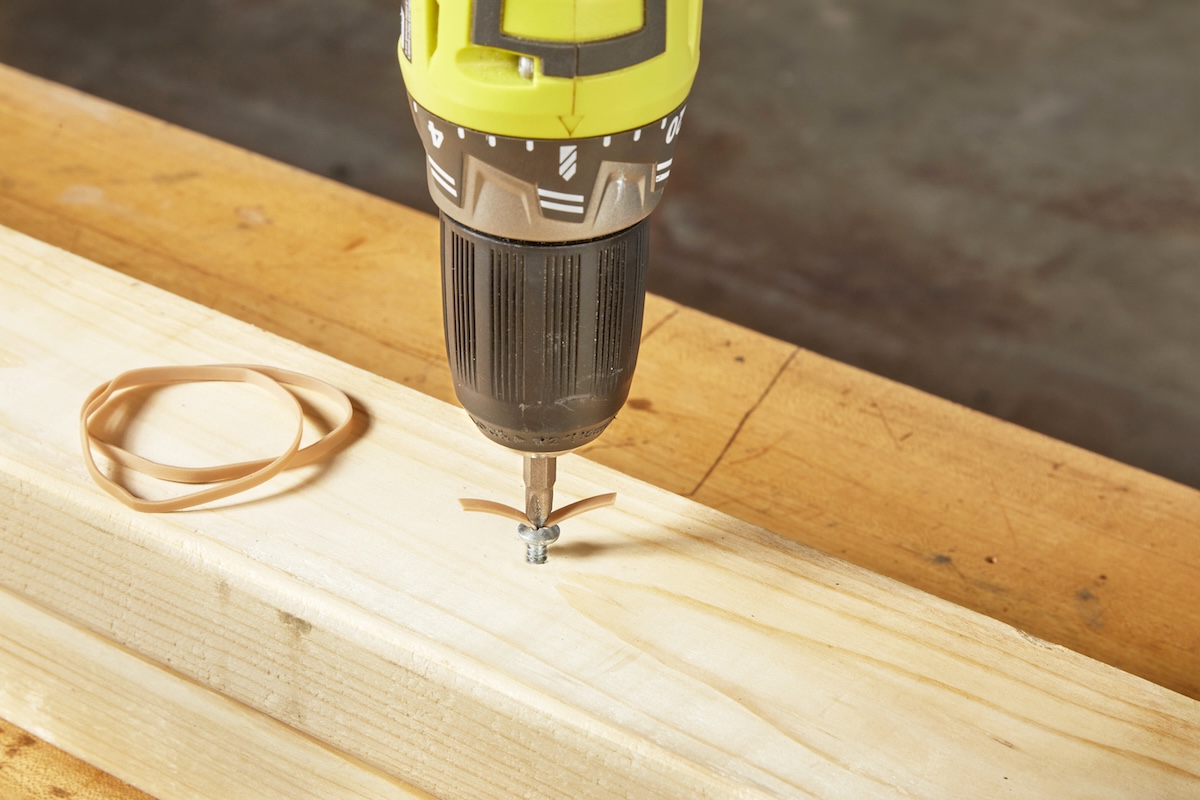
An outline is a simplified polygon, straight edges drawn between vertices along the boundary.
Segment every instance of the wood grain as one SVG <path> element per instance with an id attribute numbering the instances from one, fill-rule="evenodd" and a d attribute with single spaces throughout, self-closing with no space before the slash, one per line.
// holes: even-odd
<path id="1" fill-rule="evenodd" d="M 419 800 L 428 796 L 364 766 L 269 717 L 125 651 L 93 633 L 85 632 L 6 592 L 0 591 L 0 676 L 0 705 L 22 720 L 45 720 L 44 729 L 54 741 L 110 770 L 125 771 L 146 790 L 160 797 L 302 799 Z M 151 796 L 75 759 L 10 725 L 0 723 L 0 743 L 5 761 L 0 769 L 0 796 L 8 800 L 150 800 Z"/>
<path id="2" fill-rule="evenodd" d="M 1190 599 L 1200 582 L 1200 505 L 1195 491 L 979 414 L 802 351 L 782 373 L 774 390 L 748 419 L 723 460 L 695 498 L 767 527 L 788 518 L 788 532 L 805 529 L 802 540 L 825 551 L 876 568 L 893 577 L 987 613 L 1116 666 L 1146 674 L 1192 697 L 1200 695 L 1200 629 Z"/>
<path id="3" fill-rule="evenodd" d="M 151 800 L 150 796 L 139 791 L 96 768 L 69 755 L 10 723 L 0 720 L 0 796 L 8 800 L 112 800 Z M 6 616 L 5 624 L 0 627 L 0 635 L 13 631 L 12 618 Z M 6 666 L 0 668 L 7 678 L 15 673 Z M 9 653 L 0 646 L 0 660 Z M 14 687 L 0 687 L 0 692 L 10 692 Z M 7 595 L 0 594 L 0 605 L 7 599 Z"/>
<path id="4" fill-rule="evenodd" d="M 850 560 L 1187 694 L 1200 698 L 1200 610 L 1187 593 L 1200 565 L 1200 493 L 925 395 L 653 297 L 648 304 L 645 341 L 629 405 L 587 457 Z M 0 222 L 444 400 L 452 400 L 439 319 L 436 222 L 419 213 L 0 66 Z M 808 523 L 824 512 L 824 526 Z"/>
<path id="5" fill-rule="evenodd" d="M 1200 791 L 1200 703 L 613 471 L 576 458 L 560 483 L 564 499 L 617 490 L 618 506 L 572 520 L 544 569 L 529 567 L 508 522 L 481 523 L 454 502 L 467 491 L 501 497 L 519 492 L 519 460 L 473 434 L 461 411 L 14 233 L 0 233 L 0 416 L 0 488 L 10 500 L 0 506 L 0 584 L 74 623 L 348 754 L 353 760 L 438 797 L 821 797 L 1180 796 Z M 259 488 L 248 500 L 182 514 L 140 515 L 114 502 L 90 482 L 80 462 L 73 422 L 77 404 L 92 386 L 135 363 L 247 362 L 252 359 L 318 375 L 348 390 L 361 414 L 358 438 L 331 463 Z M 213 410 L 196 398 L 143 405 L 149 420 L 131 433 L 131 446 L 182 460 L 274 447 L 279 431 L 248 406 Z M 169 741 L 148 737 L 165 755 L 102 762 L 137 786 L 172 762 Z M 25 725 L 53 726 L 60 715 L 9 699 L 0 710 Z M 160 777 L 156 790 L 163 798 L 188 795 Z M 220 757 L 191 766 L 220 778 Z"/>
<path id="6" fill-rule="evenodd" d="M 652 297 L 641 361 L 630 405 L 588 457 L 832 552 L 1187 694 L 1200 698 L 1200 611 L 1193 599 L 1200 494 L 928 397 Z M 0 66 L 0 221 L 446 400 L 450 396 L 438 321 L 436 223 L 420 214 L 10 69 Z"/>

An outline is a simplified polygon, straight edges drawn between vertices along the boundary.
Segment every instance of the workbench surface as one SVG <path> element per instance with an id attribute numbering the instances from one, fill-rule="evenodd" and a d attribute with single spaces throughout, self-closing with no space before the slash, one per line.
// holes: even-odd
<path id="1" fill-rule="evenodd" d="M 642 355 L 629 405 L 608 433 L 584 456 L 1016 626 L 1194 698 L 1200 698 L 1200 610 L 1192 601 L 1200 564 L 1200 493 L 662 300 L 649 298 Z M 442 339 L 436 219 L 7 68 L 0 69 L 0 223 L 452 403 Z M 74 797 L 145 797 L 1 722 L 0 795 L 9 798 Z"/>

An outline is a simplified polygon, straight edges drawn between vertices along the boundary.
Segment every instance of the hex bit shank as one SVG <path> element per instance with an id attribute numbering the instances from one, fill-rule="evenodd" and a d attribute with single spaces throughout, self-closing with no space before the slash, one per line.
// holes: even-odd
<path id="1" fill-rule="evenodd" d="M 553 507 L 553 489 L 556 478 L 556 457 L 550 456 L 526 455 L 524 459 L 524 472 L 526 512 L 533 528 L 544 528 Z"/>

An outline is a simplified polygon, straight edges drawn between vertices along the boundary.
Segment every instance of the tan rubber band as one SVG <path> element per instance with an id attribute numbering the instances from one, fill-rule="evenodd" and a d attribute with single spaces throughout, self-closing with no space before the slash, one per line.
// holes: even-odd
<path id="1" fill-rule="evenodd" d="M 190 367 L 155 367 L 131 370 L 96 388 L 85 401 L 80 413 L 80 433 L 85 465 L 90 475 L 102 489 L 134 510 L 146 512 L 170 512 L 224 498 L 259 485 L 285 470 L 310 464 L 323 457 L 343 442 L 350 432 L 353 419 L 353 406 L 345 393 L 325 382 L 302 374 L 269 367 L 249 365 L 211 365 Z M 96 434 L 91 427 L 98 413 L 122 392 L 131 389 L 182 383 L 212 381 L 249 383 L 267 391 L 292 412 L 296 420 L 296 433 L 285 451 L 279 457 L 210 467 L 184 467 L 162 464 L 132 453 Z M 215 483 L 219 485 L 167 500 L 147 500 L 138 497 L 98 469 L 92 450 L 99 451 L 115 463 L 158 479 L 188 484 Z M 317 441 L 301 449 L 304 413 L 297 397 L 285 385 L 314 391 L 333 401 L 345 417 L 338 425 Z"/>
<path id="2" fill-rule="evenodd" d="M 546 527 L 560 523 L 570 518 L 594 509 L 614 505 L 616 498 L 616 493 L 606 493 L 574 502 L 552 512 L 546 521 Z M 532 524 L 527 515 L 515 508 L 499 502 L 484 499 L 462 498 L 459 502 L 464 511 L 488 513 L 505 517 L 527 524 Z"/>

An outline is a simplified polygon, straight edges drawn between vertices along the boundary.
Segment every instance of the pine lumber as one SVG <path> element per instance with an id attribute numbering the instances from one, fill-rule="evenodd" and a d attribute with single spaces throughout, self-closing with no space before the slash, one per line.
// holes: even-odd
<path id="1" fill-rule="evenodd" d="M 15 233 L 0 232 L 0 528 L 3 590 L 148 661 L 279 721 L 367 770 L 438 797 L 1179 797 L 1200 792 L 1200 704 L 1149 682 L 580 458 L 562 470 L 563 500 L 615 489 L 619 505 L 573 521 L 545 568 L 525 566 L 510 523 L 469 517 L 456 508 L 459 495 L 510 496 L 519 492 L 519 459 L 479 438 L 458 409 Z M 123 508 L 89 482 L 78 454 L 74 417 L 81 398 L 103 379 L 145 363 L 268 363 L 320 376 L 349 391 L 362 414 L 358 437 L 329 464 L 262 487 L 248 500 L 174 515 L 140 515 Z M 277 445 L 280 437 L 247 400 L 224 396 L 232 411 L 199 413 L 200 398 L 146 401 L 163 422 L 131 430 L 134 445 L 179 461 Z M 2 695 L 0 715 L 42 733 L 89 718 L 86 709 L 63 718 Z M 75 751 L 141 788 L 172 758 L 154 764 Z M 54 645 L 30 642 L 14 612 L 3 617 L 5 666 L 22 646 L 44 653 Z M 152 790 L 162 798 L 195 796 L 159 777 Z M 131 736 L 147 732 L 118 718 L 109 724 Z M 215 755 L 210 763 L 208 780 L 219 781 L 225 763 Z"/>
<path id="2" fill-rule="evenodd" d="M 31 771 L 26 783 L 2 795 L 7 800 L 27 800 L 15 791 L 29 789 L 29 797 L 98 800 L 115 795 L 145 800 L 156 797 L 234 798 L 249 797 L 277 800 L 352 798 L 364 800 L 418 800 L 429 797 L 396 780 L 369 769 L 272 718 L 157 666 L 8 593 L 0 590 L 0 676 L 0 705 L 15 717 L 33 722 L 66 748 L 84 753 L 101 768 L 134 776 L 149 795 L 125 785 L 103 772 L 82 772 L 76 780 L 62 780 L 62 765 L 45 772 L 52 782 L 44 794 L 32 794 L 42 775 Z M 35 739 L 10 727 L 12 758 L 28 758 L 27 749 L 38 745 Z M 21 775 L 22 770 L 4 768 L 0 776 Z"/>
<path id="3" fill-rule="evenodd" d="M 648 304 L 647 333 L 629 407 L 586 457 L 970 608 L 1193 697 L 1200 698 L 1200 606 L 1192 601 L 1200 570 L 1200 492 L 1003 423 L 652 296 Z M 0 222 L 436 397 L 451 400 L 438 312 L 437 223 L 425 215 L 8 68 L 0 69 Z"/>

